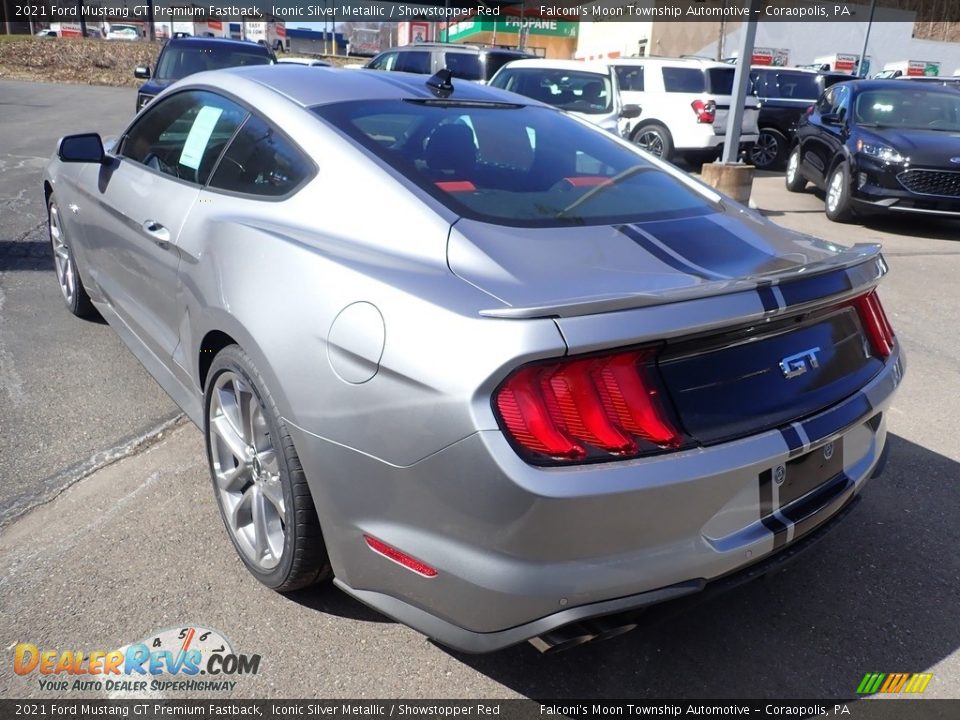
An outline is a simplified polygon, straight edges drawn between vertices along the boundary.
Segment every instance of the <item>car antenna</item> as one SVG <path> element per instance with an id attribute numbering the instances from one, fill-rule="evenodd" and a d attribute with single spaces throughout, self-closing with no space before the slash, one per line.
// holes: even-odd
<path id="1" fill-rule="evenodd" d="M 437 97 L 444 98 L 448 97 L 453 93 L 454 89 L 452 82 L 452 74 L 449 69 L 443 68 L 427 80 L 426 84 Z"/>

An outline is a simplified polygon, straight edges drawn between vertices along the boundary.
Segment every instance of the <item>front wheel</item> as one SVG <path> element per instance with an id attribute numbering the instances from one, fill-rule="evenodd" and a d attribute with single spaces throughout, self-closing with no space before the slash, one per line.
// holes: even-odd
<path id="1" fill-rule="evenodd" d="M 826 216 L 832 221 L 843 223 L 851 221 L 855 215 L 850 196 L 850 177 L 847 163 L 841 163 L 831 172 L 827 185 L 825 203 Z"/>
<path id="2" fill-rule="evenodd" d="M 54 260 L 56 274 L 61 293 L 68 310 L 77 317 L 86 318 L 94 316 L 96 312 L 85 289 L 79 274 L 71 245 L 67 235 L 59 207 L 52 194 L 48 201 L 48 229 Z"/>
<path id="3" fill-rule="evenodd" d="M 791 151 L 788 159 L 785 177 L 785 185 L 787 190 L 791 192 L 802 192 L 807 185 L 807 181 L 800 172 L 800 150 L 799 146 L 795 146 Z"/>
<path id="4" fill-rule="evenodd" d="M 332 574 L 309 486 L 291 439 L 261 375 L 245 352 L 234 344 L 224 349 L 215 357 L 207 379 L 205 397 L 205 432 L 208 457 L 216 497 L 226 529 L 240 557 L 251 573 L 266 586 L 281 592 L 302 588 L 324 580 Z"/>

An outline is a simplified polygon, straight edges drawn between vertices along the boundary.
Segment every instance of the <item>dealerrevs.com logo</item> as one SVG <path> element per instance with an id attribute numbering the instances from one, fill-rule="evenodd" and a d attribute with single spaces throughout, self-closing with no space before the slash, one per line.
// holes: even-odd
<path id="1" fill-rule="evenodd" d="M 17 675 L 36 678 L 41 691 L 105 691 L 111 693 L 173 691 L 204 692 L 233 691 L 237 684 L 237 676 L 255 675 L 259 672 L 261 655 L 236 653 L 230 641 L 217 631 L 197 626 L 190 626 L 170 629 L 155 633 L 140 641 L 112 651 L 41 648 L 31 643 L 18 643 L 14 650 L 14 670 Z"/>

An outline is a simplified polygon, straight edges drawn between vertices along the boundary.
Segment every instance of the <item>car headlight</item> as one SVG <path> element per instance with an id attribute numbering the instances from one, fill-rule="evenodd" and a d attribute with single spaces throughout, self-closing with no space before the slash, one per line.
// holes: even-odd
<path id="1" fill-rule="evenodd" d="M 906 162 L 908 158 L 904 156 L 896 150 L 888 146 L 884 145 L 864 142 L 863 140 L 857 140 L 857 151 L 885 163 L 898 164 Z"/>

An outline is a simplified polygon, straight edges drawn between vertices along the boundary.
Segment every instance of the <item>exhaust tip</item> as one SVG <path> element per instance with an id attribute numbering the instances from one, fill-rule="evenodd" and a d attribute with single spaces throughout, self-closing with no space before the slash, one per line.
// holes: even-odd
<path id="1" fill-rule="evenodd" d="M 596 640 L 608 640 L 630 632 L 638 627 L 638 623 L 635 622 L 613 621 L 600 618 L 583 623 L 589 632 L 594 633 Z"/>
<path id="2" fill-rule="evenodd" d="M 529 639 L 530 644 L 542 654 L 555 654 L 587 643 L 593 640 L 596 636 L 588 631 L 583 625 L 575 624 L 562 627 L 543 634 L 543 635 Z"/>

